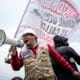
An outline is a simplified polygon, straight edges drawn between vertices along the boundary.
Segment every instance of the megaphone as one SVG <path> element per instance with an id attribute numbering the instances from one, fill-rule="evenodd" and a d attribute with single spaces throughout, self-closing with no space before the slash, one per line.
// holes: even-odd
<path id="1" fill-rule="evenodd" d="M 24 42 L 21 40 L 11 39 L 5 36 L 7 35 L 5 34 L 4 30 L 0 30 L 0 46 L 2 46 L 4 44 L 9 44 L 13 46 L 19 47 L 23 47 L 24 46 Z"/>

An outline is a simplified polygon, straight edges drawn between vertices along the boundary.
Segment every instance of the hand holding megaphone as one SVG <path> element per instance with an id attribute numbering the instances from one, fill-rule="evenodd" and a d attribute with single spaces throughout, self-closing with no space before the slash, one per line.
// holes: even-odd
<path id="1" fill-rule="evenodd" d="M 16 46 L 11 46 L 9 50 L 9 54 L 10 54 L 14 56 L 17 54 L 17 50 Z"/>
<path id="2" fill-rule="evenodd" d="M 5 36 L 7 35 L 5 34 L 4 30 L 0 30 L 0 46 L 2 46 L 4 44 L 9 44 L 13 46 L 19 47 L 23 47 L 24 43 L 22 40 L 19 40 L 11 39 Z"/>
<path id="3" fill-rule="evenodd" d="M 17 50 L 16 46 L 11 46 L 9 49 L 9 53 L 5 59 L 4 58 L 4 62 L 10 64 L 11 60 L 11 54 L 13 56 L 17 55 Z"/>

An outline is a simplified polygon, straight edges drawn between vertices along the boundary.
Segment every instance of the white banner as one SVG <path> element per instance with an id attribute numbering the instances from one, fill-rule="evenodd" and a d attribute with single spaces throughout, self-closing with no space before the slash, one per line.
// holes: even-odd
<path id="1" fill-rule="evenodd" d="M 65 0 L 31 0 L 29 3 L 27 8 L 26 9 L 22 18 L 19 26 L 16 33 L 16 38 L 18 37 L 20 33 L 21 33 L 28 28 L 31 28 L 35 30 L 37 34 L 40 41 L 44 41 L 47 42 L 52 45 L 53 43 L 53 36 L 57 34 L 58 35 L 64 36 L 68 35 L 73 28 L 74 28 L 77 23 L 79 15 L 79 12 L 78 11 L 72 3 L 71 1 Z"/>

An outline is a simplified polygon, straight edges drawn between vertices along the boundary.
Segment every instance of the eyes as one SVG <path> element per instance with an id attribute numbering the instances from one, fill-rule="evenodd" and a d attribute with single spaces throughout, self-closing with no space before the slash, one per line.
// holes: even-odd
<path id="1" fill-rule="evenodd" d="M 28 41 L 29 40 L 24 40 L 24 43 L 27 43 Z"/>
<path id="2" fill-rule="evenodd" d="M 24 43 L 32 42 L 34 39 L 35 38 L 25 38 L 27 39 L 23 39 Z"/>
<path id="3" fill-rule="evenodd" d="M 23 43 L 32 42 L 36 39 L 35 38 L 34 36 L 23 36 L 23 40 L 25 42 Z"/>

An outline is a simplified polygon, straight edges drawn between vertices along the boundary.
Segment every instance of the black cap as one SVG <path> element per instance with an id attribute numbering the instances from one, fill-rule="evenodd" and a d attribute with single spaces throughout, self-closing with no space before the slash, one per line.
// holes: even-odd
<path id="1" fill-rule="evenodd" d="M 53 36 L 55 37 L 53 38 L 55 42 L 57 42 L 68 41 L 68 38 L 63 37 L 58 35 L 55 35 L 57 36 Z"/>
<path id="2" fill-rule="evenodd" d="M 68 46 L 69 45 L 68 42 L 68 38 L 63 37 L 58 35 L 56 35 L 55 37 L 54 35 L 53 41 L 54 39 L 55 46 L 59 47 L 62 46 Z"/>

